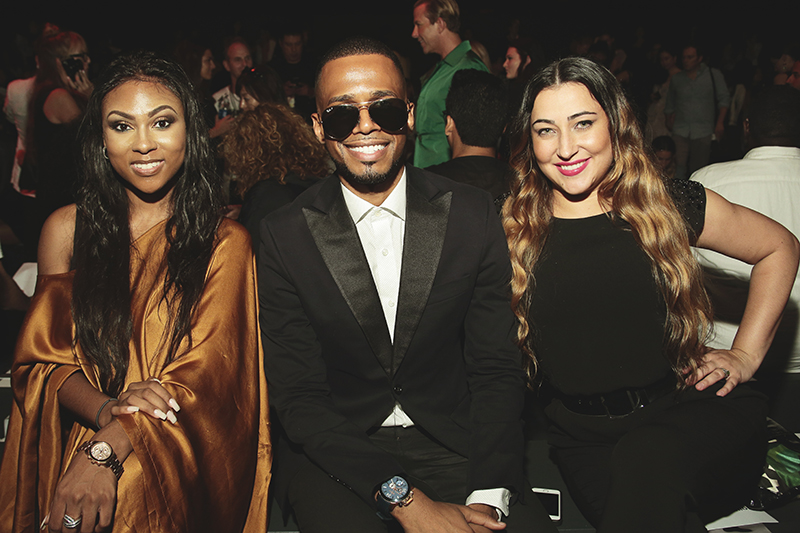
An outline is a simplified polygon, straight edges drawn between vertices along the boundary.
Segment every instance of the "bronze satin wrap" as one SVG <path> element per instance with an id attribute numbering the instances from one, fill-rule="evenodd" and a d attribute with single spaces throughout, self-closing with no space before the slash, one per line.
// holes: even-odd
<path id="1" fill-rule="evenodd" d="M 267 392 L 257 318 L 256 277 L 249 235 L 241 226 L 225 219 L 218 230 L 218 242 L 208 270 L 204 292 L 198 304 L 192 328 L 193 347 L 164 368 L 166 312 L 162 299 L 166 241 L 163 222 L 148 231 L 133 244 L 131 256 L 131 278 L 133 333 L 126 384 L 157 377 L 181 406 L 176 425 L 139 413 L 117 417 L 133 444 L 133 453 L 127 458 L 119 484 L 113 531 L 151 532 L 240 531 L 263 533 L 267 528 L 267 496 L 271 465 Z M 70 309 L 73 272 L 39 277 L 37 290 L 18 342 L 12 376 L 15 397 L 0 477 L 0 531 L 35 532 L 49 509 L 57 483 L 79 445 L 93 437 L 93 430 L 73 421 L 58 405 L 57 391 L 68 376 L 81 370 L 98 389 L 96 371 L 81 357 L 76 358 L 71 347 L 73 332 Z"/>

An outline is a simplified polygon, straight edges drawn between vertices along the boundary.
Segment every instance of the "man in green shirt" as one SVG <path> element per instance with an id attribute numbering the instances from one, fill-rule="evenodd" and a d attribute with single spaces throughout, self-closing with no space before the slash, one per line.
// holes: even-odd
<path id="1" fill-rule="evenodd" d="M 445 101 L 454 73 L 462 69 L 475 69 L 489 72 L 487 67 L 471 49 L 469 41 L 462 41 L 458 33 L 460 22 L 458 4 L 453 0 L 418 0 L 414 7 L 414 29 L 411 36 L 419 41 L 424 53 L 435 53 L 443 58 L 422 80 L 422 87 L 416 106 L 416 130 L 417 134 L 414 158 L 414 165 L 422 168 L 448 161 L 450 157 L 450 149 L 445 134 Z"/>

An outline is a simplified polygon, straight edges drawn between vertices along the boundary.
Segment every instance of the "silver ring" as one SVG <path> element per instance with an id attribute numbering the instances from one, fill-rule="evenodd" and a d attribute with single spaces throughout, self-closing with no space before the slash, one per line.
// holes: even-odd
<path id="1" fill-rule="evenodd" d="M 65 528 L 70 529 L 74 529 L 78 528 L 82 521 L 82 517 L 74 518 L 66 514 L 65 514 L 63 518 L 63 523 Z"/>
<path id="2" fill-rule="evenodd" d="M 730 372 L 728 369 L 722 368 L 718 368 L 721 370 L 722 370 L 725 376 L 725 379 L 727 379 L 729 378 L 731 373 Z"/>

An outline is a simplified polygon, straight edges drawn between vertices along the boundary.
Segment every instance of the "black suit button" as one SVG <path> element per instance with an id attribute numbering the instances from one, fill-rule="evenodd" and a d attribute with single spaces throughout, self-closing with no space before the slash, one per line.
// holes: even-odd
<path id="1" fill-rule="evenodd" d="M 396 395 L 401 395 L 403 391 L 403 390 L 402 386 L 397 385 L 393 387 L 393 390 Z"/>

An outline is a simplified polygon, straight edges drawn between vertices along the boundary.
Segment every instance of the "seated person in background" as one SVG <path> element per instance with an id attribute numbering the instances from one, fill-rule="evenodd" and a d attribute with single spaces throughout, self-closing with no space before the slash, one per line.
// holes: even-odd
<path id="1" fill-rule="evenodd" d="M 215 109 L 217 113 L 214 126 L 210 131 L 211 138 L 216 138 L 227 133 L 233 125 L 233 119 L 240 111 L 240 100 L 236 92 L 236 86 L 238 78 L 245 69 L 252 68 L 253 63 L 249 47 L 242 39 L 237 37 L 232 40 L 225 49 L 223 66 L 229 75 L 229 84 L 213 94 Z"/>
<path id="2" fill-rule="evenodd" d="M 472 69 L 465 69 L 455 72 L 445 103 L 446 107 L 445 135 L 452 152 L 452 160 L 429 167 L 430 171 L 457 181 L 470 184 L 488 191 L 495 199 L 508 191 L 508 165 L 497 158 L 497 147 L 506 126 L 507 91 L 502 80 L 489 73 Z"/>
<path id="3" fill-rule="evenodd" d="M 275 70 L 268 66 L 259 66 L 244 70 L 237 81 L 236 90 L 240 100 L 240 110 L 245 111 L 254 109 L 260 104 L 269 102 L 288 106 L 286 96 L 281 79 Z"/>
<path id="4" fill-rule="evenodd" d="M 704 168 L 693 174 L 691 179 L 737 203 L 766 215 L 781 223 L 796 235 L 800 234 L 800 211 L 795 204 L 800 196 L 800 92 L 788 86 L 770 86 L 762 91 L 751 104 L 749 114 L 744 123 L 745 138 L 750 149 L 742 160 L 716 164 Z M 795 278 L 790 299 L 771 346 L 758 373 L 755 385 L 770 397 L 770 416 L 792 432 L 800 432 L 800 296 L 800 278 Z M 705 274 L 706 287 L 714 305 L 714 333 L 709 345 L 715 348 L 727 349 L 731 346 L 742 320 L 749 289 L 752 266 L 712 251 L 698 249 L 697 253 Z"/>
<path id="5" fill-rule="evenodd" d="M 290 107 L 300 114 L 306 120 L 310 122 L 310 116 L 314 109 L 314 78 L 316 61 L 308 52 L 305 45 L 306 37 L 306 31 L 300 27 L 291 23 L 281 33 L 278 39 L 279 51 L 274 55 L 270 65 L 277 72 L 284 84 L 284 91 L 288 99 Z"/>
<path id="6" fill-rule="evenodd" d="M 676 170 L 676 147 L 675 143 L 670 136 L 663 135 L 655 138 L 652 143 L 651 147 L 656 159 L 657 168 L 661 170 L 664 177 L 670 179 L 674 179 Z"/>
<path id="7" fill-rule="evenodd" d="M 251 234 L 254 250 L 258 248 L 260 222 L 267 214 L 288 203 L 319 178 L 330 174 L 331 161 L 323 146 L 315 138 L 312 130 L 301 117 L 284 105 L 267 102 L 240 115 L 234 127 L 222 142 L 222 153 L 227 169 L 236 176 L 235 185 L 238 193 L 244 200 L 237 220 L 246 227 Z"/>
<path id="8" fill-rule="evenodd" d="M 0 476 L 0 531 L 31 532 L 47 526 L 49 531 L 229 531 L 264 532 L 271 456 L 266 388 L 258 339 L 256 285 L 249 235 L 238 224 L 221 218 L 222 185 L 214 170 L 206 125 L 195 90 L 179 65 L 144 51 L 118 57 L 98 80 L 81 126 L 82 182 L 77 204 L 58 209 L 45 223 L 39 252 L 39 283 L 20 337 L 12 371 L 14 401 Z"/>
<path id="9" fill-rule="evenodd" d="M 550 65 L 533 76 L 514 125 L 511 164 L 516 174 L 503 214 L 514 271 L 512 305 L 518 320 L 518 344 L 529 357 L 529 374 L 540 381 L 550 423 L 548 438 L 573 500 L 599 533 L 646 532 L 651 533 L 706 532 L 705 524 L 746 504 L 764 466 L 766 411 L 764 397 L 747 385 L 766 354 L 797 273 L 800 244 L 788 230 L 771 219 L 732 203 L 695 182 L 662 179 L 645 147 L 639 122 L 612 72 L 585 58 L 566 58 Z M 704 344 L 712 316 L 700 268 L 692 254 L 691 245 L 712 249 L 755 265 L 746 314 L 732 347 L 710 351 Z"/>
<path id="10" fill-rule="evenodd" d="M 271 397 L 285 433 L 278 438 L 274 490 L 281 504 L 290 504 L 303 533 L 369 533 L 404 530 L 408 532 L 466 532 L 507 527 L 497 521 L 500 510 L 510 531 L 556 531 L 524 478 L 521 412 L 525 392 L 520 353 L 512 343 L 514 324 L 508 297 L 510 268 L 503 232 L 489 196 L 479 190 L 404 164 L 407 133 L 414 125 L 413 104 L 409 104 L 399 60 L 386 45 L 369 39 L 352 39 L 335 46 L 321 61 L 316 87 L 318 113 L 314 115 L 314 132 L 336 163 L 336 173 L 301 194 L 293 203 L 262 220 L 259 265 L 260 324 Z"/>

